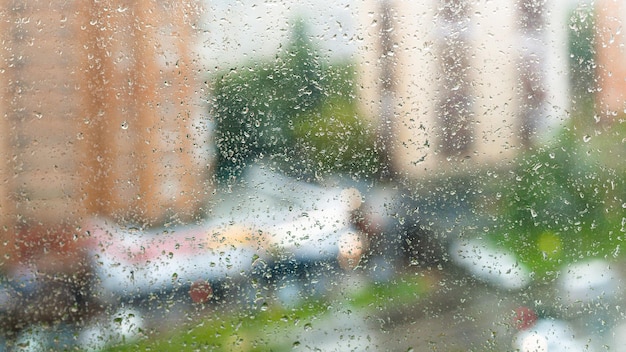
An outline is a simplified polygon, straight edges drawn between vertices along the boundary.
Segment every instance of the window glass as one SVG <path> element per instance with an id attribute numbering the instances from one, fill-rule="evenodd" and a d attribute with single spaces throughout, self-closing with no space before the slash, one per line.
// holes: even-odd
<path id="1" fill-rule="evenodd" d="M 455 350 L 584 351 L 619 350 L 624 343 L 623 291 L 626 189 L 624 154 L 626 100 L 625 4 L 610 0 L 404 1 L 399 0 L 333 1 L 40 1 L 1 1 L 0 90 L 0 292 L 0 351 L 242 350 L 397 351 Z"/>

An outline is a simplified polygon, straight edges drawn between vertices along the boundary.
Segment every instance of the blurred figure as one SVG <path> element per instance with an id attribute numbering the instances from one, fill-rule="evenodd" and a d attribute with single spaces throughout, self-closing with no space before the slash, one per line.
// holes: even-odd
<path id="1" fill-rule="evenodd" d="M 443 256 L 442 246 L 422 227 L 419 219 L 418 206 L 410 191 L 400 186 L 387 185 L 386 187 L 375 187 L 364 194 L 364 202 L 355 214 L 355 221 L 359 229 L 368 235 L 369 249 L 365 266 L 375 280 L 384 281 L 391 279 L 395 274 L 410 265 L 417 265 L 428 266 L 440 262 Z"/>

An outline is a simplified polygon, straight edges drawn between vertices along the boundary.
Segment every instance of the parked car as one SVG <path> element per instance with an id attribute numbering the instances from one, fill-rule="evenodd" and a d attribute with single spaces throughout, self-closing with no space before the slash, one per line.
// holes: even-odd
<path id="1" fill-rule="evenodd" d="M 258 307 L 271 300 L 283 304 L 293 304 L 312 295 L 325 293 L 333 276 L 357 265 L 367 246 L 366 237 L 353 225 L 354 213 L 361 205 L 361 195 L 355 188 L 329 187 L 290 178 L 262 165 L 249 166 L 238 181 L 216 191 L 204 218 L 194 223 L 147 228 L 117 222 L 111 218 L 91 217 L 81 226 L 86 238 L 81 240 L 81 249 L 75 258 L 76 266 L 84 269 L 77 281 L 77 273 L 46 274 L 28 267 L 20 268 L 10 277 L 0 280 L 0 301 L 3 320 L 15 320 L 14 329 L 0 340 L 0 351 L 18 344 L 57 349 L 76 348 L 98 350 L 111 343 L 128 342 L 142 335 L 144 331 L 168 320 L 168 314 L 183 313 L 197 304 L 230 303 L 237 307 Z M 75 321 L 47 321 L 19 316 L 21 306 L 33 307 L 38 314 L 44 298 L 47 306 L 58 307 L 59 314 L 89 307 L 89 314 L 78 314 Z"/>
<path id="2" fill-rule="evenodd" d="M 110 219 L 92 218 L 84 225 L 90 236 L 88 252 L 94 277 L 93 284 L 97 299 L 110 307 L 109 316 L 120 321 L 128 317 L 137 330 L 144 329 L 140 317 L 156 302 L 175 304 L 205 303 L 213 300 L 239 298 L 246 305 L 253 305 L 276 297 L 282 304 L 293 304 L 305 297 L 328 288 L 324 284 L 332 274 L 356 266 L 366 246 L 365 238 L 352 224 L 352 214 L 360 205 L 360 193 L 354 189 L 329 188 L 297 180 L 258 165 L 248 168 L 238 183 L 218 191 L 208 208 L 208 216 L 201 223 L 150 229 L 119 225 Z M 85 341 L 104 341 L 110 333 L 102 322 L 98 322 L 99 326 L 86 329 Z M 124 339 L 128 340 L 133 334 L 125 334 Z"/>
<path id="3" fill-rule="evenodd" d="M 353 187 L 328 187 L 295 179 L 279 173 L 268 166 L 257 164 L 247 168 L 239 183 L 229 188 L 214 200 L 210 209 L 211 217 L 222 225 L 234 223 L 252 228 L 263 235 L 263 247 L 265 251 L 259 258 L 253 270 L 263 286 L 272 286 L 284 303 L 298 299 L 298 295 L 315 293 L 325 289 L 323 284 L 332 274 L 357 265 L 367 246 L 366 236 L 355 227 L 353 214 L 361 205 L 361 193 Z"/>
<path id="4" fill-rule="evenodd" d="M 513 339 L 513 349 L 521 351 L 601 351 L 622 348 L 625 328 L 624 319 L 619 307 L 624 303 L 624 297 L 619 287 L 623 276 L 620 263 L 598 258 L 580 260 L 564 266 L 560 271 L 554 283 L 552 294 L 534 299 L 534 306 L 516 309 L 514 325 L 518 330 Z"/>

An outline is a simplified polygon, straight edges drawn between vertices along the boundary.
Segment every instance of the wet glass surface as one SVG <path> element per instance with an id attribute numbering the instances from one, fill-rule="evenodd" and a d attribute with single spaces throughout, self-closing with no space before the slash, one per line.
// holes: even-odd
<path id="1" fill-rule="evenodd" d="M 349 351 L 592 351 L 619 350 L 624 341 L 623 289 L 626 186 L 624 158 L 625 69 L 623 24 L 626 6 L 617 1 L 503 1 L 434 0 L 420 3 L 388 0 L 355 2 L 216 1 L 142 2 L 4 1 L 0 13 L 2 31 L 0 173 L 0 351 L 88 350 L 92 351 L 187 350 L 285 351 L 290 350 Z"/>

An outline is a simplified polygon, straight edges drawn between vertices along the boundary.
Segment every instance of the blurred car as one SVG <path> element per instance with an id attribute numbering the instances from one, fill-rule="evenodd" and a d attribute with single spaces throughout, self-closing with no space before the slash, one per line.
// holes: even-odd
<path id="1" fill-rule="evenodd" d="M 624 345 L 624 318 L 619 307 L 625 302 L 620 286 L 623 276 L 620 263 L 598 258 L 587 258 L 563 266 L 553 284 L 551 295 L 543 295 L 533 300 L 533 307 L 521 307 L 515 311 L 514 325 L 519 331 L 513 336 L 513 348 L 520 351 L 588 351 L 621 350 Z"/>
<path id="2" fill-rule="evenodd" d="M 239 182 L 215 193 L 215 198 L 209 206 L 208 217 L 202 223 L 151 229 L 118 225 L 110 219 L 92 218 L 84 225 L 90 237 L 88 252 L 94 277 L 93 291 L 99 301 L 123 309 L 144 308 L 153 301 L 167 299 L 170 303 L 185 302 L 206 302 L 216 297 L 243 297 L 228 293 L 233 289 L 243 292 L 249 303 L 267 299 L 272 292 L 285 303 L 294 303 L 296 299 L 323 289 L 320 285 L 330 273 L 355 266 L 366 246 L 365 238 L 352 224 L 352 212 L 360 206 L 360 193 L 354 189 L 329 188 L 293 179 L 258 165 L 249 167 Z M 135 318 L 140 314 L 134 309 L 131 314 L 137 328 L 142 326 Z M 87 329 L 93 341 L 94 329 Z M 95 340 L 106 340 L 101 336 Z"/>
<path id="3" fill-rule="evenodd" d="M 18 344 L 40 345 L 44 348 L 74 348 L 98 350 L 111 343 L 131 341 L 156 324 L 163 324 L 168 315 L 182 313 L 193 304 L 202 304 L 214 301 L 233 302 L 236 307 L 260 306 L 270 299 L 289 305 L 329 290 L 332 275 L 357 266 L 367 246 L 366 237 L 353 225 L 354 213 L 361 204 L 361 194 L 354 188 L 326 187 L 288 177 L 262 165 L 249 166 L 238 181 L 216 191 L 203 220 L 196 223 L 148 228 L 118 223 L 112 218 L 93 217 L 86 220 L 82 227 L 85 234 L 73 261 L 80 270 L 67 273 L 41 273 L 34 267 L 18 267 L 11 277 L 0 282 L 0 298 L 2 318 L 16 321 L 10 324 L 12 330 L 0 342 L 0 349 Z M 48 321 L 38 316 L 45 297 L 45 306 L 56 307 L 59 312 Z M 74 310 L 90 310 L 72 321 L 58 320 Z M 20 307 L 33 307 L 37 317 L 20 316 Z"/>
<path id="4" fill-rule="evenodd" d="M 171 293 L 183 289 L 189 290 L 194 283 L 206 281 L 216 284 L 229 280 L 236 280 L 251 270 L 253 261 L 262 250 L 263 240 L 262 236 L 243 226 L 233 225 L 218 226 L 209 222 L 193 225 L 145 230 L 138 228 L 120 226 L 109 220 L 99 219 L 92 219 L 85 227 L 92 237 L 92 244 L 89 250 L 98 298 L 107 301 L 133 300 L 155 294 Z"/>
<path id="5" fill-rule="evenodd" d="M 327 187 L 295 179 L 279 173 L 268 166 L 257 164 L 247 168 L 238 184 L 228 188 L 227 192 L 221 192 L 222 196 L 215 199 L 210 209 L 210 217 L 223 226 L 227 224 L 237 224 L 251 228 L 263 234 L 263 247 L 265 251 L 256 263 L 254 270 L 262 284 L 272 286 L 285 302 L 299 299 L 296 295 L 311 294 L 324 289 L 324 283 L 331 274 L 357 265 L 367 246 L 366 236 L 355 227 L 353 213 L 360 207 L 362 199 L 359 191 L 351 187 Z"/>

